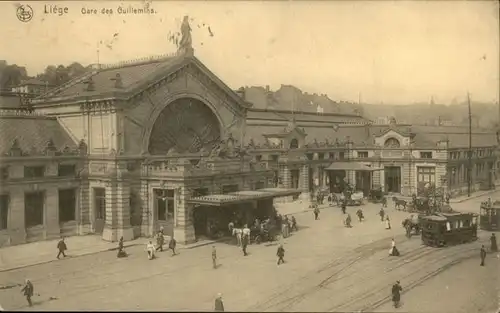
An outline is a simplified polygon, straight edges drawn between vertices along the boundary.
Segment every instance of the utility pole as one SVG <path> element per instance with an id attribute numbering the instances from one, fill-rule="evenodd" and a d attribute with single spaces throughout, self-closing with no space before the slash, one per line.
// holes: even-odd
<path id="1" fill-rule="evenodd" d="M 471 94 L 467 93 L 468 109 L 469 129 L 469 141 L 468 162 L 468 196 L 469 198 L 471 194 L 472 172 L 472 119 L 471 108 L 470 95 Z"/>

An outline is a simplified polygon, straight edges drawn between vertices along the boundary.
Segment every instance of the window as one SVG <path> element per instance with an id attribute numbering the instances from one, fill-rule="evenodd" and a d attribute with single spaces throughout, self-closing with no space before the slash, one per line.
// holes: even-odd
<path id="1" fill-rule="evenodd" d="M 259 162 L 262 160 L 262 155 L 256 155 L 255 158 L 256 161 Z"/>
<path id="2" fill-rule="evenodd" d="M 7 180 L 9 177 L 9 168 L 7 167 L 1 167 L 0 170 L 0 180 Z"/>
<path id="3" fill-rule="evenodd" d="M 384 144 L 384 147 L 389 148 L 399 148 L 400 146 L 400 142 L 395 138 L 390 138 L 386 140 Z"/>
<path id="4" fill-rule="evenodd" d="M 318 153 L 318 158 L 319 160 L 323 160 L 324 158 L 324 153 Z"/>
<path id="5" fill-rule="evenodd" d="M 335 159 L 335 153 L 334 152 L 330 152 L 329 155 L 329 159 Z"/>
<path id="6" fill-rule="evenodd" d="M 175 191 L 172 189 L 162 190 L 164 189 L 159 189 L 156 191 L 157 195 L 157 202 L 158 220 L 162 221 L 166 221 L 170 219 L 173 219 L 174 215 L 175 195 Z"/>
<path id="7" fill-rule="evenodd" d="M 32 192 L 25 194 L 25 227 L 27 228 L 36 226 L 43 225 L 44 217 L 43 219 L 44 213 L 44 192 Z"/>
<path id="8" fill-rule="evenodd" d="M 59 222 L 62 223 L 75 220 L 76 200 L 76 189 L 59 189 Z"/>
<path id="9" fill-rule="evenodd" d="M 433 167 L 417 167 L 418 182 L 433 183 L 435 182 L 435 168 Z"/>
<path id="10" fill-rule="evenodd" d="M 420 152 L 420 158 L 425 159 L 432 159 L 433 157 L 432 152 Z"/>
<path id="11" fill-rule="evenodd" d="M 24 177 L 27 178 L 35 178 L 42 177 L 44 176 L 45 168 L 44 166 L 25 166 L 24 169 Z"/>
<path id="12" fill-rule="evenodd" d="M 271 159 L 273 162 L 277 162 L 279 158 L 279 156 L 277 155 L 271 155 Z"/>
<path id="13" fill-rule="evenodd" d="M 198 188 L 193 190 L 193 197 L 198 197 L 208 195 L 208 188 Z"/>
<path id="14" fill-rule="evenodd" d="M 265 183 L 263 182 L 256 182 L 255 185 L 254 190 L 257 190 L 265 188 Z"/>
<path id="15" fill-rule="evenodd" d="M 105 188 L 94 188 L 94 203 L 95 217 L 96 219 L 105 220 L 106 218 L 106 201 Z"/>
<path id="16" fill-rule="evenodd" d="M 76 167 L 74 164 L 68 165 L 59 164 L 58 169 L 58 176 L 61 177 L 74 176 L 76 172 Z"/>
<path id="17" fill-rule="evenodd" d="M 343 152 L 339 152 L 339 159 L 342 160 L 345 158 L 345 153 Z"/>
<path id="18" fill-rule="evenodd" d="M 293 138 L 290 142 L 290 149 L 297 149 L 299 146 L 298 140 L 294 138 L 294 140 Z"/>
<path id="19" fill-rule="evenodd" d="M 357 154 L 358 154 L 358 158 L 368 158 L 368 151 L 358 151 Z"/>
<path id="20" fill-rule="evenodd" d="M 233 192 L 237 192 L 238 190 L 238 185 L 236 184 L 234 185 L 224 185 L 222 188 L 222 192 L 223 194 L 227 194 Z"/>
<path id="21" fill-rule="evenodd" d="M 9 205 L 9 196 L 7 195 L 0 195 L 0 230 L 6 230 L 8 227 L 8 223 Z"/>
<path id="22" fill-rule="evenodd" d="M 295 169 L 294 170 L 290 170 L 291 182 L 291 188 L 296 189 L 300 188 L 299 187 L 299 183 L 300 171 Z"/>
<path id="23" fill-rule="evenodd" d="M 308 160 L 313 160 L 314 155 L 312 154 L 314 153 L 307 153 L 306 156 Z"/>

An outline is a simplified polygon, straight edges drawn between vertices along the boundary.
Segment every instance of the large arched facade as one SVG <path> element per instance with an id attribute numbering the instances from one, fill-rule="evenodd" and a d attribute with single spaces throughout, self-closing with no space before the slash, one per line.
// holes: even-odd
<path id="1" fill-rule="evenodd" d="M 210 107 L 200 100 L 188 97 L 184 97 L 175 100 L 168 104 L 159 114 L 154 123 L 149 137 L 148 150 L 149 154 L 154 155 L 162 155 L 170 153 L 197 153 L 201 151 L 209 151 L 221 138 L 221 125 L 217 116 Z"/>

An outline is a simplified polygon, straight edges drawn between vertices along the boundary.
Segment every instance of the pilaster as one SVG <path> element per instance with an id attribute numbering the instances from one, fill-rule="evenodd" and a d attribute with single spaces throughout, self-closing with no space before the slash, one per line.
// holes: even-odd
<path id="1" fill-rule="evenodd" d="M 46 190 L 46 201 L 45 212 L 46 216 L 45 222 L 46 220 L 45 227 L 45 239 L 54 239 L 59 238 L 61 234 L 60 230 L 59 219 L 59 190 L 55 187 L 51 187 Z"/>
<path id="2" fill-rule="evenodd" d="M 301 177 L 300 178 L 300 184 L 299 188 L 300 188 L 302 192 L 300 196 L 300 199 L 304 201 L 310 201 L 309 182 L 309 165 L 305 164 L 307 165 L 302 165 L 300 172 Z"/>
<path id="3" fill-rule="evenodd" d="M 22 189 L 13 189 L 10 193 L 10 217 L 8 222 L 8 226 L 10 238 L 10 245 L 14 245 L 24 243 L 26 242 L 25 216 L 25 204 L 24 193 Z"/>
<path id="4" fill-rule="evenodd" d="M 195 236 L 194 228 L 192 219 L 194 206 L 186 202 L 191 196 L 191 191 L 186 186 L 182 186 L 176 190 L 175 195 L 175 205 L 174 228 L 174 237 L 179 244 L 187 244 L 195 242 L 196 239 Z"/>

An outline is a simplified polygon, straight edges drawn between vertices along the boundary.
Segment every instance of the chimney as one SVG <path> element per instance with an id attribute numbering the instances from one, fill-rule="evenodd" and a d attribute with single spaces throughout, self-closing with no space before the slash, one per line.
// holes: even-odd
<path id="1" fill-rule="evenodd" d="M 113 78 L 110 79 L 114 81 L 114 88 L 119 88 L 117 89 L 123 88 L 123 84 L 122 79 L 120 73 L 116 73 L 116 76 Z"/>

